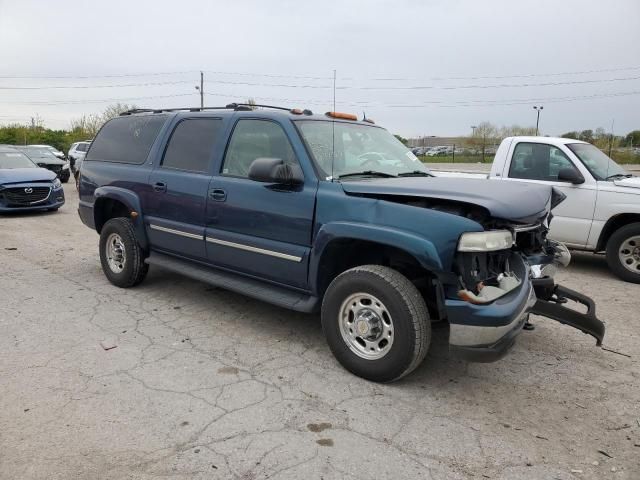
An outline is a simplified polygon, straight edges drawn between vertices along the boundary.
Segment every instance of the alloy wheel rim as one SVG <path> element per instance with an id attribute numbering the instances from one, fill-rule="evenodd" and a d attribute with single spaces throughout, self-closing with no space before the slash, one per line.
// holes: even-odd
<path id="1" fill-rule="evenodd" d="M 111 233 L 107 239 L 105 250 L 107 262 L 111 271 L 115 273 L 120 273 L 124 270 L 126 262 L 126 258 L 125 254 L 126 252 L 124 243 L 121 236 L 116 233 Z"/>
<path id="2" fill-rule="evenodd" d="M 393 344 L 395 334 L 392 317 L 384 304 L 376 297 L 367 293 L 356 293 L 349 296 L 340 307 L 338 320 L 340 328 L 341 336 L 352 352 L 362 358 L 369 360 L 377 360 L 388 354 Z"/>
<path id="3" fill-rule="evenodd" d="M 626 269 L 636 274 L 640 274 L 640 235 L 638 236 L 633 236 L 622 242 L 618 252 L 620 262 Z"/>

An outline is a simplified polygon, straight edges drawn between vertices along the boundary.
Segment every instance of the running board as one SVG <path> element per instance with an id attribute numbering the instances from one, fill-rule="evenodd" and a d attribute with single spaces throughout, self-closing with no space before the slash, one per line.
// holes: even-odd
<path id="1" fill-rule="evenodd" d="M 144 260 L 148 265 L 158 266 L 196 280 L 241 294 L 285 308 L 307 313 L 316 311 L 319 302 L 317 297 L 309 295 L 282 287 L 257 280 L 252 278 L 206 266 L 161 253 L 153 252 Z"/>
<path id="2" fill-rule="evenodd" d="M 530 312 L 531 313 L 543 316 L 554 320 L 577 329 L 595 338 L 597 342 L 596 345 L 601 347 L 605 332 L 605 325 L 596 316 L 596 309 L 595 302 L 590 298 L 586 296 L 560 285 L 556 285 L 550 292 L 548 299 L 539 298 Z M 587 313 L 582 313 L 563 306 L 568 298 L 587 307 Z"/>

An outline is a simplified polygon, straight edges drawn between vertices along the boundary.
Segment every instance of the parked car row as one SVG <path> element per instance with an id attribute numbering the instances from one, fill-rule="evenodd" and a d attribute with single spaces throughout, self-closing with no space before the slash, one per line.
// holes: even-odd
<path id="1" fill-rule="evenodd" d="M 10 146 L 0 146 L 0 212 L 19 212 L 44 210 L 55 211 L 64 204 L 65 199 L 61 181 L 51 169 L 41 167 L 27 155 L 31 154 L 36 158 L 42 158 L 29 151 L 25 152 L 21 149 Z M 41 162 L 48 165 L 51 159 L 47 159 Z"/>
<path id="2" fill-rule="evenodd" d="M 421 147 L 415 147 L 411 150 L 415 155 L 420 156 L 444 156 L 448 155 L 457 154 L 471 153 L 471 151 L 466 149 L 462 147 L 451 146 L 443 146 Z"/>

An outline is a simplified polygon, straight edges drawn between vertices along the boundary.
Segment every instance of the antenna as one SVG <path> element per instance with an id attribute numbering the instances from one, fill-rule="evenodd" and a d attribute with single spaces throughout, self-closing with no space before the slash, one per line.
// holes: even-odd
<path id="1" fill-rule="evenodd" d="M 335 118 L 332 121 L 332 148 L 331 171 L 331 180 L 333 183 L 334 177 L 335 149 Z M 336 71 L 334 68 L 333 73 L 333 112 L 337 111 L 336 110 Z"/>
<path id="2" fill-rule="evenodd" d="M 611 164 L 611 159 L 612 147 L 614 136 L 614 125 L 615 119 L 612 119 L 610 138 L 609 145 L 609 151 L 608 156 L 610 160 L 607 163 L 607 169 L 605 179 L 609 179 L 609 171 Z"/>

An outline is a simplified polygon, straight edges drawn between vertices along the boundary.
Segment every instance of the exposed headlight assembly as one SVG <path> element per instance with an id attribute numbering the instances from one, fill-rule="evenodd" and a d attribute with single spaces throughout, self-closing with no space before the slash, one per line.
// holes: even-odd
<path id="1" fill-rule="evenodd" d="M 463 252 L 488 252 L 509 249 L 514 244 L 514 240 L 512 232 L 508 230 L 492 230 L 492 231 L 464 233 L 460 238 L 458 246 L 458 251 Z"/>

